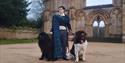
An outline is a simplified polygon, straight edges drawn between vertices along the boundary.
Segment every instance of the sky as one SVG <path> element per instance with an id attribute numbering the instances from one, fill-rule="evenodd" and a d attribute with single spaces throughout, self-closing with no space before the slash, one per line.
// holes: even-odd
<path id="1" fill-rule="evenodd" d="M 31 21 L 37 21 L 38 18 L 41 17 L 42 7 L 43 9 L 42 5 L 42 1 L 40 0 L 25 0 L 27 1 L 29 2 L 27 3 L 32 2 L 27 8 L 28 9 L 30 9 L 28 13 L 27 11 L 28 15 L 27 13 L 27 19 Z"/>
<path id="2" fill-rule="evenodd" d="M 102 5 L 108 4 L 112 4 L 112 0 L 87 0 L 86 4 L 87 3 L 86 7 L 87 6 L 91 6 Z"/>

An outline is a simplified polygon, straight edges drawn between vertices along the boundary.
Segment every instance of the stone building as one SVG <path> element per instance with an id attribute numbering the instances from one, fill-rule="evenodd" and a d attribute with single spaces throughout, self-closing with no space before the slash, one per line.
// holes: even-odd
<path id="1" fill-rule="evenodd" d="M 119 41 L 125 42 L 125 26 L 124 28 L 125 22 L 125 0 L 112 0 L 112 4 L 103 5 L 91 6 L 86 6 L 86 0 L 46 0 L 46 2 L 44 14 L 44 24 L 43 28 L 44 26 L 44 31 L 48 33 L 50 33 L 52 17 L 53 14 L 56 13 L 59 6 L 65 6 L 67 10 L 66 13 L 67 14 L 70 16 L 71 21 L 70 21 L 73 33 L 74 32 L 75 32 L 80 29 L 82 29 L 87 32 L 87 36 L 90 38 L 96 38 L 94 39 L 98 38 L 96 39 L 103 38 L 117 38 L 121 40 Z M 80 25 L 82 26 L 79 26 Z M 80 27 L 82 28 L 79 28 Z"/>

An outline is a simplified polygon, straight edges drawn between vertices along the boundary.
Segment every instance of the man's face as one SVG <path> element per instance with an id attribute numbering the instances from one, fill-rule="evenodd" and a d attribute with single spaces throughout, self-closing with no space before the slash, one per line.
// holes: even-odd
<path id="1" fill-rule="evenodd" d="M 64 13 L 64 9 L 62 8 L 58 8 L 59 12 L 60 13 Z"/>

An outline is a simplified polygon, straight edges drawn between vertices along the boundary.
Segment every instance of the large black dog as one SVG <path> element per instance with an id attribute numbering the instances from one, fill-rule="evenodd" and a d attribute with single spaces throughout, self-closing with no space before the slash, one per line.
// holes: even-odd
<path id="1" fill-rule="evenodd" d="M 39 39 L 38 44 L 42 53 L 41 56 L 42 57 L 38 59 L 42 60 L 44 59 L 51 60 L 53 56 L 52 55 L 53 45 L 52 41 L 51 36 L 50 36 L 46 33 L 44 32 L 42 32 L 39 34 L 38 41 Z"/>

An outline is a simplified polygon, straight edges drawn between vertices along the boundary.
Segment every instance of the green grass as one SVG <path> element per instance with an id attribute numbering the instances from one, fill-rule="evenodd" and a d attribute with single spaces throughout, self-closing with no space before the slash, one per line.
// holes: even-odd
<path id="1" fill-rule="evenodd" d="M 32 43 L 37 42 L 37 39 L 0 39 L 0 45 L 7 44 L 17 44 L 28 43 Z"/>

